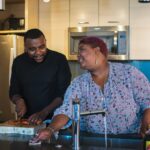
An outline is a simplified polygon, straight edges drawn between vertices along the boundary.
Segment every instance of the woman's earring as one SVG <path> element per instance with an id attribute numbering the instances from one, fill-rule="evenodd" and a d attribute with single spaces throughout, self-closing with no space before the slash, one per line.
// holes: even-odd
<path id="1" fill-rule="evenodd" d="M 96 66 L 98 64 L 98 60 L 96 58 L 95 62 Z"/>

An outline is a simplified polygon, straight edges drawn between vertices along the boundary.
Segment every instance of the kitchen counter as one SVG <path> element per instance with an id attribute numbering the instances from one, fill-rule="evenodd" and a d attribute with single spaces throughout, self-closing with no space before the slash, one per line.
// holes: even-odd
<path id="1" fill-rule="evenodd" d="M 33 146 L 28 144 L 28 141 L 34 136 L 20 135 L 4 135 L 0 134 L 0 149 L 3 150 L 71 150 L 72 148 L 72 137 L 70 133 L 64 132 L 66 133 L 61 133 L 57 141 L 53 139 L 51 142 L 52 143 L 47 142 L 43 142 L 41 145 Z M 107 150 L 142 150 L 143 144 L 142 145 L 143 141 L 142 138 L 138 135 L 131 134 L 129 135 L 120 135 L 114 136 L 108 135 L 108 146 Z M 103 135 L 99 135 L 86 133 L 81 133 L 80 140 L 80 150 L 105 150 L 105 142 L 104 137 Z"/>

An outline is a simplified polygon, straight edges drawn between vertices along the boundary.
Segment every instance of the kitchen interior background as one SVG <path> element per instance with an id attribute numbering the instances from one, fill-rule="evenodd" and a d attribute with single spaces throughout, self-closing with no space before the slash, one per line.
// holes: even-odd
<path id="1" fill-rule="evenodd" d="M 134 66 L 144 73 L 144 74 L 148 79 L 150 82 L 150 61 L 148 60 L 135 60 L 131 61 L 114 61 L 117 62 L 126 63 L 130 64 Z M 72 75 L 72 79 L 77 76 L 85 72 L 84 70 L 80 68 L 79 64 L 75 61 L 69 61 L 69 64 L 71 69 Z"/>
<path id="2" fill-rule="evenodd" d="M 39 10 L 40 10 L 39 19 L 40 17 L 40 23 L 39 25 L 42 30 L 44 30 L 47 35 L 49 43 L 49 48 L 60 51 L 68 56 L 68 27 L 75 27 L 79 26 L 83 27 L 92 26 L 115 26 L 120 25 L 129 26 L 130 33 L 129 34 L 129 60 L 122 61 L 120 62 L 129 63 L 135 66 L 143 72 L 148 78 L 150 80 L 150 43 L 149 39 L 150 31 L 150 15 L 149 17 L 150 9 L 150 3 L 139 3 L 138 0 L 93 0 L 95 1 L 89 0 L 62 0 L 58 2 L 58 0 L 51 0 L 48 4 L 40 2 Z M 73 60 L 68 60 L 71 67 L 73 78 L 78 75 L 84 72 L 79 66 L 78 62 Z M 46 20 L 43 16 L 47 17 L 50 20 Z M 42 23 L 46 21 L 46 25 Z M 119 59 L 115 61 L 120 61 Z"/>
<path id="3" fill-rule="evenodd" d="M 46 3 L 41 0 L 6 0 L 4 11 L 0 11 L 0 35 L 6 36 L 13 35 L 11 40 L 13 44 L 7 51 L 2 50 L 2 47 L 10 44 L 5 44 L 10 41 L 1 42 L 1 46 L 0 53 L 2 57 L 0 60 L 0 70 L 1 74 L 0 79 L 0 88 L 1 86 L 0 95 L 0 110 L 2 113 L 0 117 L 0 120 L 6 120 L 14 115 L 14 107 L 10 104 L 8 95 L 9 81 L 9 76 L 12 59 L 17 55 L 24 51 L 23 46 L 22 36 L 25 31 L 31 28 L 38 28 L 42 30 L 45 34 L 47 39 L 47 45 L 49 49 L 55 50 L 64 54 L 68 57 L 69 48 L 69 44 L 68 27 L 80 27 L 103 26 L 129 26 L 129 59 L 121 61 L 122 60 L 109 60 L 118 62 L 129 63 L 135 66 L 143 72 L 148 78 L 150 80 L 150 16 L 150 3 L 139 3 L 138 0 L 51 0 Z M 84 70 L 80 69 L 79 65 L 77 61 L 68 59 L 71 70 L 72 72 L 73 78 L 80 74 L 84 72 Z M 10 110 L 7 106 L 10 105 Z"/>

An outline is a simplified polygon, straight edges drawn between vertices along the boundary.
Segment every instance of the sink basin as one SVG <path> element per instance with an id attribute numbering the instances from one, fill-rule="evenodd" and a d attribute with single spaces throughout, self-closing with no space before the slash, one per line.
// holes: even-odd
<path id="1" fill-rule="evenodd" d="M 124 150 L 123 149 L 143 150 L 143 140 L 140 135 L 136 134 L 129 134 L 127 135 L 108 135 L 107 142 L 107 147 L 113 149 L 113 148 L 117 150 L 118 149 Z M 91 146 L 100 147 L 98 148 L 103 147 L 104 150 L 105 144 L 105 140 L 104 135 L 100 135 L 88 133 L 82 133 L 81 131 L 80 136 L 80 146 L 83 147 L 86 145 L 87 146 Z M 62 143 L 68 145 L 68 144 L 72 144 L 72 135 L 67 133 L 63 134 L 61 134 L 58 139 L 59 143 Z"/>

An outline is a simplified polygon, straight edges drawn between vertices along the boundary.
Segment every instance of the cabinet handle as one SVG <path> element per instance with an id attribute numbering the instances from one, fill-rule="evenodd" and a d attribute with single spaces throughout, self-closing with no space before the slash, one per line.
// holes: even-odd
<path id="1" fill-rule="evenodd" d="M 77 23 L 80 24 L 88 24 L 90 23 L 86 21 L 84 22 L 80 21 L 82 22 Z"/>
<path id="2" fill-rule="evenodd" d="M 121 23 L 118 21 L 108 21 L 108 23 Z"/>

